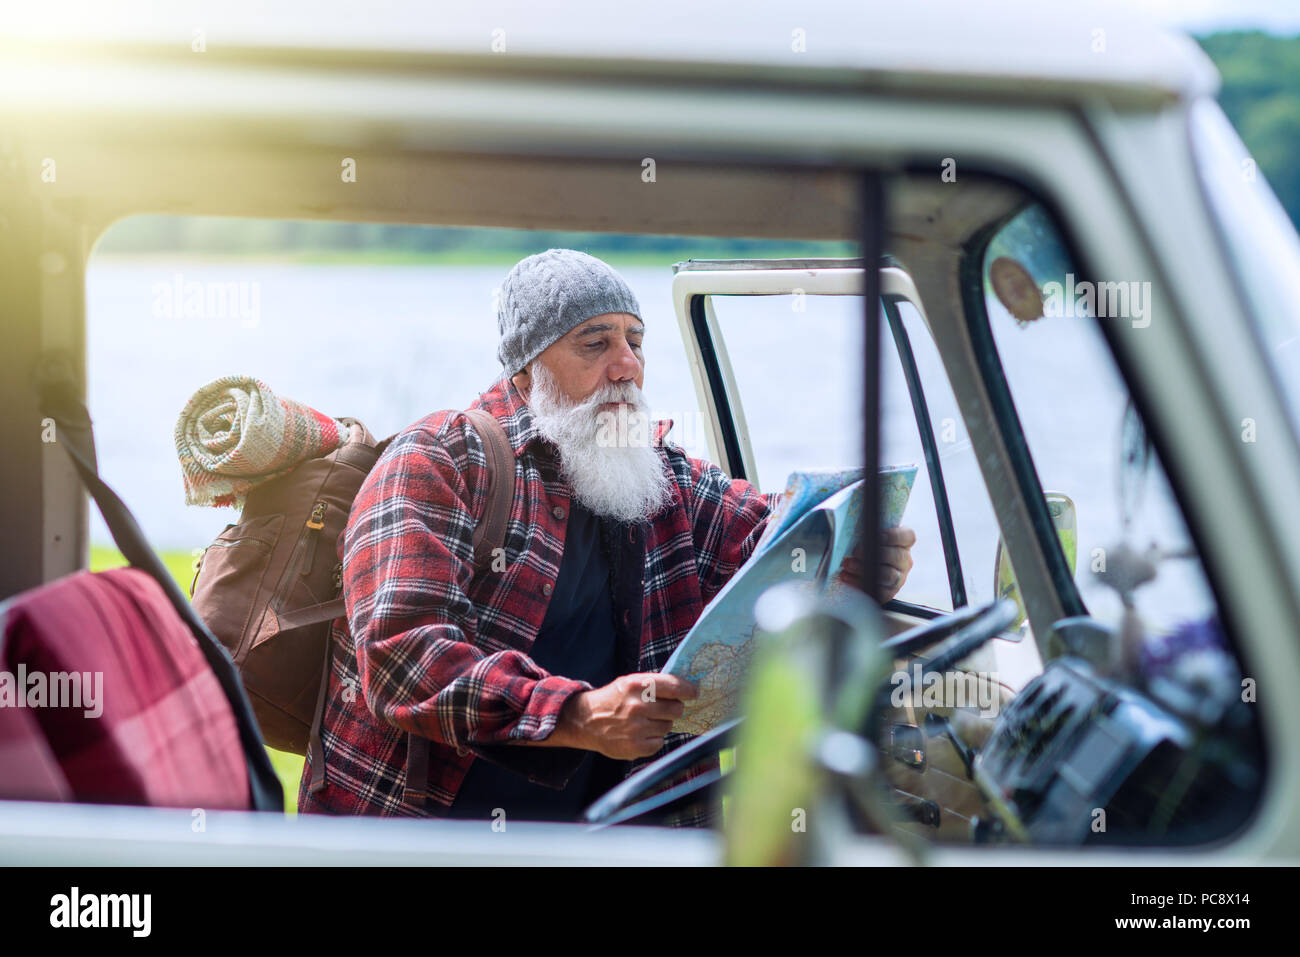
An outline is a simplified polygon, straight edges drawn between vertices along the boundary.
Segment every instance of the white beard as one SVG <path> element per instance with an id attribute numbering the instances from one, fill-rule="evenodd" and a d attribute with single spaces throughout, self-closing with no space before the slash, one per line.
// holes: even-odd
<path id="1" fill-rule="evenodd" d="M 570 404 L 545 366 L 536 360 L 531 367 L 532 386 L 528 401 L 539 433 L 558 447 L 561 472 L 570 485 L 575 499 L 596 515 L 628 523 L 642 522 L 656 515 L 672 501 L 672 479 L 667 476 L 661 456 L 652 445 L 648 403 L 634 382 L 607 383 L 581 403 Z M 603 403 L 622 400 L 629 403 L 616 411 L 599 408 Z"/>

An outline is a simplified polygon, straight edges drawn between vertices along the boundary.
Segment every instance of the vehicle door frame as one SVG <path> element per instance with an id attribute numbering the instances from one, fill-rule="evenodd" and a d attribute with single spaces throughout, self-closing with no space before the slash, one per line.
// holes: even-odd
<path id="1" fill-rule="evenodd" d="M 742 398 L 713 304 L 713 295 L 821 295 L 862 296 L 863 260 L 849 259 L 784 259 L 691 260 L 673 266 L 672 299 L 697 394 L 710 458 L 732 478 L 744 478 L 756 485 L 757 468 Z M 929 320 L 913 279 L 900 265 L 890 264 L 879 269 L 881 323 L 892 336 L 905 379 L 933 493 L 953 610 L 966 606 L 967 593 L 942 467 L 921 379 L 898 306 L 905 301 L 914 307 L 929 331 Z M 893 598 L 885 608 L 912 618 L 930 620 L 947 611 Z"/>

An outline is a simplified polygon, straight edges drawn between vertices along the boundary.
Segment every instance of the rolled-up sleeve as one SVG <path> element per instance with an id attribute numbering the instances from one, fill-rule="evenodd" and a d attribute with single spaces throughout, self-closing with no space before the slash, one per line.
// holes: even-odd
<path id="1" fill-rule="evenodd" d="M 371 712 L 394 727 L 478 755 L 557 787 L 574 771 L 584 752 L 563 748 L 516 746 L 521 742 L 545 740 L 554 730 L 565 702 L 573 694 L 593 687 L 588 683 L 546 673 L 528 655 L 516 650 L 487 651 L 477 645 L 476 608 L 468 594 L 473 572 L 472 535 L 482 500 L 471 511 L 472 489 L 486 488 L 483 457 L 473 454 L 462 428 L 452 425 L 433 435 L 419 428 L 398 435 L 380 458 L 357 494 L 344 535 L 343 596 L 357 655 L 361 691 Z"/>

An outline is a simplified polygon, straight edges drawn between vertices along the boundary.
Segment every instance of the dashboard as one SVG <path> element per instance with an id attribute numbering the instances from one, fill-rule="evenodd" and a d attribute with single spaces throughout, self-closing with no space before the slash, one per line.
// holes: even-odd
<path id="1" fill-rule="evenodd" d="M 1032 844 L 1073 845 L 1093 843 L 1162 844 L 1200 843 L 1220 836 L 1248 814 L 1256 785 L 1251 743 L 1231 734 L 1231 728 L 1204 728 L 1176 715 L 1145 694 L 1102 675 L 1081 658 L 1057 658 L 1000 712 L 990 736 L 973 761 L 973 776 L 988 810 L 971 825 L 976 842 L 1027 841 Z"/>

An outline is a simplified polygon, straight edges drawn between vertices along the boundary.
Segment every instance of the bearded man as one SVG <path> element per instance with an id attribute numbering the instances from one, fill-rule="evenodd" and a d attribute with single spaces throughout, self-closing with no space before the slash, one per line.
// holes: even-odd
<path id="1" fill-rule="evenodd" d="M 658 673 L 705 606 L 753 552 L 780 492 L 765 494 L 663 439 L 671 420 L 649 424 L 642 347 L 645 330 L 637 300 L 621 276 L 601 260 L 575 250 L 555 249 L 522 259 L 505 279 L 498 296 L 499 357 L 505 374 L 474 403 L 501 422 L 515 457 L 514 500 L 501 559 L 474 574 L 472 533 L 486 503 L 487 457 L 483 440 L 463 412 L 434 412 L 396 436 L 357 494 L 340 548 L 347 619 L 332 629 L 333 663 L 322 726 L 324 774 L 314 774 L 310 755 L 300 785 L 299 810 L 413 816 L 572 821 L 596 797 L 644 764 L 690 739 L 669 729 L 695 691 L 688 682 Z M 891 531 L 880 594 L 883 601 L 899 590 L 911 566 L 912 531 Z M 698 804 L 668 820 L 675 825 L 710 824 L 707 809 Z"/>

